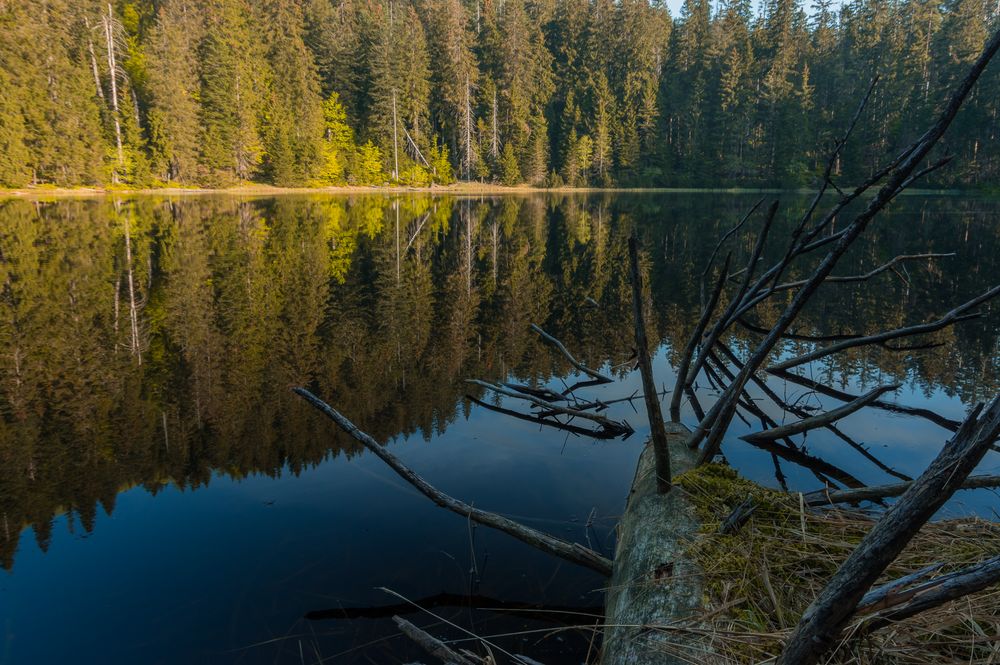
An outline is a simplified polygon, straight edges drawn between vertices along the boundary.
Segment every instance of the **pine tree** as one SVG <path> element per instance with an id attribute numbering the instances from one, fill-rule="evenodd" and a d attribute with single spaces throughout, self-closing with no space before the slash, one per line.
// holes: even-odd
<path id="1" fill-rule="evenodd" d="M 199 136 L 200 154 L 199 161 L 205 182 L 214 186 L 249 180 L 257 175 L 263 152 L 260 122 L 263 111 L 267 83 L 270 78 L 258 32 L 251 25 L 251 9 L 245 0 L 212 0 L 207 9 L 206 34 L 200 49 L 201 70 L 200 109 L 201 132 Z"/>
<path id="2" fill-rule="evenodd" d="M 180 182 L 196 182 L 198 176 L 200 67 L 198 49 L 203 33 L 203 19 L 196 3 L 192 0 L 166 0 L 160 7 L 151 37 L 149 63 L 149 84 L 151 95 L 150 123 L 154 149 L 161 158 L 160 178 Z"/>
<path id="3" fill-rule="evenodd" d="M 281 74 L 271 77 L 271 86 L 264 103 L 267 108 L 262 129 L 265 149 L 264 169 L 270 180 L 279 185 L 293 186 L 306 184 L 316 177 L 322 161 L 323 103 L 320 94 L 319 77 L 312 53 L 304 43 L 305 25 L 300 6 L 295 0 L 270 0 L 262 3 L 261 19 L 267 28 L 264 35 L 267 60 L 271 71 Z"/>

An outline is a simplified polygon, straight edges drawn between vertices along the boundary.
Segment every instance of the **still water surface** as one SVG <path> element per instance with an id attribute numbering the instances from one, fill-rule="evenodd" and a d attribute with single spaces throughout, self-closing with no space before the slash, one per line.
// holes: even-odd
<path id="1" fill-rule="evenodd" d="M 630 395 L 640 384 L 631 366 L 632 340 L 626 241 L 632 229 L 639 231 L 651 306 L 650 337 L 662 340 L 654 364 L 658 383 L 672 387 L 674 358 L 698 311 L 700 273 L 718 238 L 758 198 L 744 195 L 647 194 L 481 198 L 401 196 L 237 198 L 220 196 L 0 202 L 0 518 L 0 663 L 394 663 L 420 656 L 396 634 L 390 615 L 402 614 L 442 636 L 463 636 L 379 588 L 388 588 L 481 635 L 501 635 L 494 642 L 547 663 L 580 663 L 590 647 L 586 631 L 549 632 L 565 623 L 594 624 L 603 602 L 600 578 L 435 507 L 289 393 L 295 384 L 311 387 L 448 494 L 612 554 L 616 516 L 621 512 L 647 426 L 641 404 L 614 404 L 607 415 L 628 420 L 638 433 L 625 441 L 598 441 L 512 419 L 469 402 L 467 378 L 536 382 L 561 388 L 572 369 L 528 330 L 538 322 L 592 366 L 602 366 L 620 381 L 584 393 L 605 399 Z M 829 285 L 798 325 L 802 333 L 869 332 L 932 318 L 984 291 L 1000 277 L 1000 202 L 970 198 L 908 197 L 882 218 L 836 273 L 864 272 L 901 253 L 957 252 L 954 258 L 910 263 L 863 286 Z M 856 393 L 896 379 L 906 385 L 892 399 L 957 419 L 1000 385 L 997 305 L 982 318 L 930 336 L 942 346 L 915 352 L 861 350 L 834 356 L 801 371 Z M 723 450 L 728 461 L 753 480 L 794 490 L 817 489 L 822 481 L 878 483 L 918 474 L 950 433 L 924 420 L 867 410 L 842 421 L 841 428 L 865 453 L 827 432 L 809 434 L 804 451 L 829 466 L 806 468 L 737 440 L 751 428 L 737 420 Z M 943 512 L 995 516 L 995 494 L 963 492 Z M 772 378 L 776 393 L 809 409 L 838 404 Z M 783 196 L 784 229 L 806 203 L 797 196 Z M 742 328 L 728 341 L 740 354 L 758 337 Z M 713 387 L 702 377 L 697 388 L 702 405 L 712 403 Z M 990 452 L 980 472 L 1000 472 L 1000 454 Z M 752 239 L 734 244 L 734 261 L 745 262 Z M 765 319 L 778 311 L 778 301 L 758 314 Z M 781 409 L 759 402 L 780 421 Z M 545 614 L 517 611 L 543 605 Z"/>

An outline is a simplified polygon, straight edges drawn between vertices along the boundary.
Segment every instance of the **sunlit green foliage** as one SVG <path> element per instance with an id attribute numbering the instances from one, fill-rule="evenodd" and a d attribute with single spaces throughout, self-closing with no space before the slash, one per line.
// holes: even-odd
<path id="1" fill-rule="evenodd" d="M 654 0 L 514 0 L 472 3 L 452 0 L 122 0 L 46 0 L 43 11 L 25 1 L 0 4 L 0 186 L 46 185 L 135 187 L 170 184 L 218 187 L 254 181 L 286 186 L 361 184 L 442 185 L 454 178 L 511 184 L 710 186 L 810 186 L 823 170 L 828 147 L 839 137 L 874 74 L 882 80 L 834 172 L 840 183 L 858 182 L 917 137 L 974 58 L 1000 16 L 1000 5 L 979 0 L 844 1 L 767 0 L 758 9 L 748 0 L 685 0 L 676 17 Z M 993 186 L 1000 175 L 1000 155 L 993 149 L 1000 112 L 1000 67 L 993 65 L 949 130 L 948 149 L 956 158 L 951 166 L 930 176 L 933 185 Z"/>

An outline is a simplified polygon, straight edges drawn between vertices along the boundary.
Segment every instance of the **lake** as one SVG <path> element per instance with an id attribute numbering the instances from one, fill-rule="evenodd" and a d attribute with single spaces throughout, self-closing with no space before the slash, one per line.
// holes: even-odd
<path id="1" fill-rule="evenodd" d="M 456 625 L 546 663 L 581 663 L 596 647 L 587 628 L 601 620 L 603 578 L 437 508 L 289 391 L 307 385 L 444 492 L 611 555 L 617 522 L 648 427 L 641 400 L 614 403 L 605 413 L 637 430 L 625 440 L 596 440 L 523 421 L 474 403 L 467 396 L 498 404 L 466 379 L 507 380 L 561 388 L 575 376 L 567 361 L 528 328 L 534 322 L 558 338 L 580 359 L 615 375 L 616 383 L 580 392 L 603 400 L 631 396 L 641 385 L 635 370 L 626 238 L 637 230 L 650 302 L 649 337 L 661 341 L 653 361 L 657 384 L 672 389 L 676 358 L 700 310 L 702 271 L 719 238 L 761 195 L 708 193 L 650 193 L 460 197 L 409 195 L 235 197 L 207 195 L 0 201 L 0 514 L 0 630 L 0 663 L 391 663 L 426 657 L 397 633 L 390 616 L 399 614 L 443 637 L 468 638 Z M 903 263 L 864 284 L 829 284 L 796 324 L 799 335 L 871 332 L 932 319 L 994 286 L 1000 273 L 1000 201 L 970 197 L 908 196 L 881 216 L 835 274 L 863 273 L 902 253 L 954 252 L 956 256 Z M 832 483 L 884 483 L 919 474 L 951 433 L 925 419 L 869 409 L 841 421 L 842 438 L 823 430 L 810 433 L 795 460 L 738 440 L 760 424 L 736 419 L 722 450 L 728 462 L 755 481 L 805 492 Z M 855 394 L 894 380 L 905 386 L 888 399 L 957 419 L 1000 386 L 1000 309 L 995 302 L 981 317 L 921 338 L 937 345 L 919 350 L 854 349 L 797 370 Z M 997 495 L 981 489 L 957 494 L 942 513 L 996 518 Z M 840 403 L 772 377 L 769 386 L 785 400 L 811 411 Z M 772 239 L 783 238 L 809 199 L 787 194 Z M 749 328 L 738 328 L 727 341 L 739 355 L 761 338 Z M 745 265 L 754 238 L 730 242 L 735 265 Z M 787 294 L 761 308 L 753 325 L 773 321 Z M 710 405 L 715 389 L 703 374 L 695 392 L 701 405 Z M 780 421 L 789 417 L 754 388 L 758 404 Z M 990 452 L 978 472 L 1000 473 L 1000 453 Z M 789 341 L 782 354 L 810 348 L 809 341 Z M 767 265 L 780 257 L 783 243 L 771 242 Z M 527 405 L 506 398 L 502 406 L 527 412 Z M 685 399 L 684 422 L 698 420 Z"/>

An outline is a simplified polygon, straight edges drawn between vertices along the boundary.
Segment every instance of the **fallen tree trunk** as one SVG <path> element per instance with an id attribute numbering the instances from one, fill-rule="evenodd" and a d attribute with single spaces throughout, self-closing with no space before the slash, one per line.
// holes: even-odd
<path id="1" fill-rule="evenodd" d="M 306 389 L 297 386 L 293 391 L 326 416 L 389 466 L 401 477 L 436 504 L 479 523 L 504 532 L 536 548 L 591 569 L 609 577 L 612 571 L 611 561 L 590 549 L 576 543 L 571 543 L 528 527 L 502 516 L 473 507 L 438 490 L 404 464 L 393 454 L 374 440 L 371 436 L 357 428 L 351 421 Z"/>
<path id="2" fill-rule="evenodd" d="M 701 610 L 704 599 L 699 568 L 689 554 L 689 542 L 696 537 L 699 525 L 694 508 L 685 492 L 676 489 L 665 494 L 657 493 L 654 454 L 651 443 L 647 443 L 639 461 L 625 511 L 619 523 L 613 574 L 606 593 L 606 613 L 601 665 L 687 665 L 693 656 L 704 656 L 708 644 L 694 636 L 680 637 L 657 630 L 657 626 L 669 626 Z M 666 423 L 672 469 L 678 474 L 692 469 L 696 454 L 683 443 L 689 432 L 682 424 Z"/>

